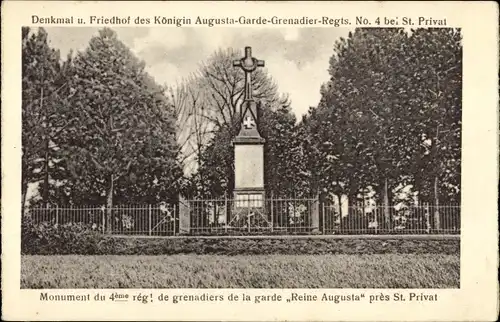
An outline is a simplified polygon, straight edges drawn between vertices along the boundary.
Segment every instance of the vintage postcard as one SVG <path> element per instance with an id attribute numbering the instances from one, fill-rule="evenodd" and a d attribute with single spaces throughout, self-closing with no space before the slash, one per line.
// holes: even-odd
<path id="1" fill-rule="evenodd" d="M 493 2 L 136 2 L 6 1 L 2 3 L 2 319 L 15 321 L 98 320 L 337 321 L 494 321 L 498 313 L 498 208 L 499 42 L 498 5 Z"/>

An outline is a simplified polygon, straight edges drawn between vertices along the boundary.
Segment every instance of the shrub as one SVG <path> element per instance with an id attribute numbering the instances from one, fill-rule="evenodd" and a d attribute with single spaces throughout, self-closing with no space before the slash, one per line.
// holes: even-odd
<path id="1" fill-rule="evenodd" d="M 104 238 L 99 228 L 94 225 L 88 225 L 81 223 L 68 223 L 60 225 L 52 222 L 47 222 L 35 223 L 29 217 L 25 217 L 22 222 L 21 239 L 21 250 L 23 254 L 38 254 L 42 255 L 55 254 L 94 254 L 98 252 L 99 246 Z"/>
<path id="2" fill-rule="evenodd" d="M 22 255 L 65 255 L 69 254 L 88 255 L 158 255 L 191 254 L 248 255 L 279 254 L 286 255 L 309 254 L 319 255 L 330 254 L 383 254 L 390 253 L 409 254 L 422 253 L 445 254 L 460 254 L 460 239 L 455 239 L 372 239 L 359 239 L 355 237 L 346 239 L 285 238 L 281 239 L 253 238 L 218 238 L 148 238 L 134 237 L 120 238 L 107 236 L 95 227 L 78 223 L 70 223 L 59 225 L 49 222 L 33 223 L 29 218 L 25 218 L 22 223 Z"/>
<path id="3" fill-rule="evenodd" d="M 385 254 L 389 253 L 398 254 L 460 254 L 460 239 L 427 240 L 423 239 L 416 240 L 410 239 L 358 239 L 354 238 L 344 239 L 323 239 L 303 238 L 299 239 L 293 238 L 274 239 L 258 238 L 231 239 L 223 238 L 219 239 L 189 238 L 167 239 L 161 238 L 120 238 L 108 237 L 100 245 L 98 254 L 121 255 L 163 255 L 186 254 L 213 254 L 234 256 L 235 255 L 263 255 L 267 254 L 278 255 L 291 255 L 308 254 L 312 255 L 339 254 Z"/>

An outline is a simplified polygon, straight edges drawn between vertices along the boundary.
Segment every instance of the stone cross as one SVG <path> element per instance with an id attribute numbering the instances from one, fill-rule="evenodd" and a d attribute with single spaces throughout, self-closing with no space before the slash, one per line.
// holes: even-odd
<path id="1" fill-rule="evenodd" d="M 243 123 L 243 125 L 244 125 L 246 129 L 250 129 L 254 127 L 255 123 L 253 119 L 249 114 L 245 119 Z"/>
<path id="2" fill-rule="evenodd" d="M 244 100 L 246 101 L 253 100 L 252 95 L 252 90 L 251 73 L 256 70 L 257 67 L 264 67 L 265 62 L 263 60 L 259 60 L 253 57 L 252 56 L 252 49 L 248 45 L 245 49 L 245 56 L 239 60 L 233 61 L 233 67 L 241 67 L 245 74 L 245 93 Z"/>

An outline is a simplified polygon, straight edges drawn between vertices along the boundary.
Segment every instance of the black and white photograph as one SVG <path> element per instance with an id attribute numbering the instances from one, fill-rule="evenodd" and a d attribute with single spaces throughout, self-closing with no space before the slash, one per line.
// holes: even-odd
<path id="1" fill-rule="evenodd" d="M 2 5 L 1 155 L 2 321 L 100 320 L 257 321 L 489 321 L 498 316 L 498 285 L 499 79 L 499 42 L 498 4 L 485 2 L 189 1 L 6 1 Z"/>
<path id="2" fill-rule="evenodd" d="M 180 288 L 351 288 L 460 289 L 462 86 L 462 34 L 460 28 L 321 28 L 307 27 L 265 28 L 55 27 L 22 27 L 22 156 L 21 289 Z"/>

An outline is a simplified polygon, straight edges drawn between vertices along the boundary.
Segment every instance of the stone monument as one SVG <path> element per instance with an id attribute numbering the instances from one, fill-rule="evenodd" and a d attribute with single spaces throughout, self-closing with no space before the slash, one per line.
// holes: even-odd
<path id="1" fill-rule="evenodd" d="M 245 47 L 245 56 L 241 59 L 233 62 L 233 67 L 240 67 L 245 73 L 244 99 L 241 105 L 241 127 L 239 132 L 233 141 L 235 166 L 235 177 L 234 198 L 238 206 L 243 207 L 262 207 L 265 195 L 264 176 L 264 145 L 265 141 L 261 136 L 258 129 L 258 103 L 253 99 L 252 86 L 252 73 L 259 67 L 264 67 L 264 62 L 253 57 L 251 47 Z"/>

